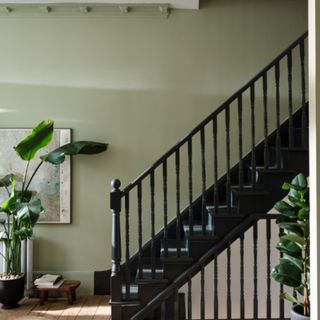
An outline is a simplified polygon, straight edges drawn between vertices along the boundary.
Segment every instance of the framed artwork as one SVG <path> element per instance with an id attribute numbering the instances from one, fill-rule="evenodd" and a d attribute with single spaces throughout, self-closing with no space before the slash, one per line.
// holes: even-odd
<path id="1" fill-rule="evenodd" d="M 71 161 L 68 155 L 62 165 L 55 165 L 45 162 L 41 166 L 30 185 L 29 189 L 39 197 L 46 212 L 40 216 L 39 223 L 71 223 Z M 16 153 L 13 147 L 17 145 L 21 140 L 31 133 L 32 129 L 0 129 L 0 178 L 11 173 L 16 176 L 18 190 L 21 185 L 27 162 L 22 160 Z M 55 129 L 51 143 L 46 147 L 40 150 L 36 155 L 35 159 L 31 161 L 28 172 L 30 176 L 36 167 L 40 162 L 40 156 L 53 150 L 64 144 L 71 142 L 71 129 Z M 4 202 L 7 198 L 7 194 L 3 188 L 0 188 L 0 204 Z"/>

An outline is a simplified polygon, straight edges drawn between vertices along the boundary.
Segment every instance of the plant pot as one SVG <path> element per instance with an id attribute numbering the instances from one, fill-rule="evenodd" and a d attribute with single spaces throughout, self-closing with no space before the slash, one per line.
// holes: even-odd
<path id="1" fill-rule="evenodd" d="M 0 303 L 4 304 L 3 305 L 2 308 L 5 309 L 13 309 L 19 307 L 19 306 L 18 302 L 23 298 L 24 292 L 24 276 L 21 276 L 21 277 L 17 279 L 13 279 L 5 280 L 0 279 Z"/>
<path id="2" fill-rule="evenodd" d="M 311 318 L 308 316 L 304 316 L 303 313 L 303 308 L 299 305 L 294 305 L 291 310 L 291 320 L 308 320 Z"/>

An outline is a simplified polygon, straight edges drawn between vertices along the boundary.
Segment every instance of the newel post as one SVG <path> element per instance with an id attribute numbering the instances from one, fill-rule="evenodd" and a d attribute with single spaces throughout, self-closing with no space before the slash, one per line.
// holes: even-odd
<path id="1" fill-rule="evenodd" d="M 121 200 L 121 190 L 119 189 L 121 184 L 120 180 L 116 179 L 111 181 L 110 205 L 112 216 L 112 259 L 111 288 L 111 304 L 113 304 L 112 309 L 112 315 L 114 319 L 121 319 L 121 306 L 118 305 L 122 299 L 121 295 L 122 287 L 121 264 L 121 239 L 120 222 Z"/>

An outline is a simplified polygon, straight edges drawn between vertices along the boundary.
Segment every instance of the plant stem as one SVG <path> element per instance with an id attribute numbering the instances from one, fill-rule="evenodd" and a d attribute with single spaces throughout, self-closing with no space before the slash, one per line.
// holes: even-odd
<path id="1" fill-rule="evenodd" d="M 43 161 L 41 161 L 36 168 L 31 176 L 29 181 L 26 187 L 25 191 L 27 191 L 30 185 L 30 184 L 32 181 L 35 175 L 43 163 Z"/>
<path id="2" fill-rule="evenodd" d="M 26 182 L 27 174 L 30 162 L 31 161 L 28 161 L 26 167 L 23 179 L 22 188 L 21 193 L 22 191 L 22 196 L 23 196 L 25 184 Z"/>

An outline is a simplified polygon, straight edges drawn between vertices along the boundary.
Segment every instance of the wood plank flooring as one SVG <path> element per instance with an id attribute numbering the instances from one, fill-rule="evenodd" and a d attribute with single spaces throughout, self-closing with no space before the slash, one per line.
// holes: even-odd
<path id="1" fill-rule="evenodd" d="M 67 299 L 51 299 L 42 306 L 39 305 L 39 299 L 27 299 L 21 302 L 19 308 L 12 310 L 6 310 L 0 309 L 0 320 L 40 320 L 44 319 L 55 320 L 53 319 L 62 320 L 111 320 L 111 308 L 108 304 L 110 297 L 108 296 L 89 296 L 87 297 L 79 297 L 74 303 L 74 305 L 68 305 Z"/>

